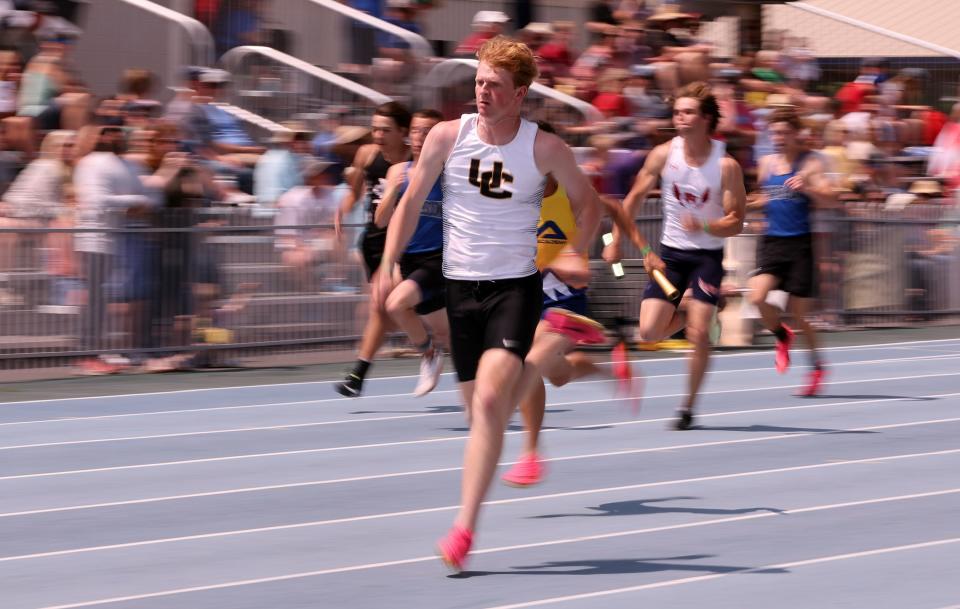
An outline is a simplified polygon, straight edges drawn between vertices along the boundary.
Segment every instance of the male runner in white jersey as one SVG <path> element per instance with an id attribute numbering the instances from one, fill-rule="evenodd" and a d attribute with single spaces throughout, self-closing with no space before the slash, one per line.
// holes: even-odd
<path id="1" fill-rule="evenodd" d="M 726 155 L 724 143 L 711 138 L 721 115 L 716 100 L 705 83 L 690 83 L 679 91 L 673 104 L 673 123 L 678 135 L 670 141 L 655 148 L 648 157 L 624 203 L 628 216 L 634 218 L 638 207 L 660 181 L 664 217 L 660 257 L 648 248 L 641 249 L 648 275 L 655 269 L 661 270 L 682 295 L 689 287 L 693 292 L 684 314 L 678 310 L 679 297 L 671 302 L 656 281 L 650 281 L 645 290 L 640 312 L 639 335 L 641 340 L 654 342 L 670 336 L 686 325 L 686 337 L 695 347 L 690 359 L 688 394 L 679 411 L 675 427 L 679 430 L 689 429 L 693 423 L 693 407 L 706 371 L 710 350 L 708 330 L 720 295 L 724 238 L 741 233 L 745 211 L 745 189 L 741 167 L 734 159 Z M 621 259 L 619 235 L 616 230 L 614 241 L 604 252 L 605 259 L 612 262 Z"/>
<path id="2" fill-rule="evenodd" d="M 438 550 L 446 565 L 460 571 L 471 547 L 480 506 L 492 480 L 502 448 L 504 431 L 514 406 L 514 392 L 543 307 L 541 277 L 535 263 L 540 207 L 547 174 L 554 174 L 574 203 L 579 235 L 553 267 L 571 283 L 585 286 L 589 273 L 583 256 L 599 220 L 600 201 L 560 137 L 539 131 L 536 124 L 520 118 L 521 104 L 538 71 L 532 51 L 524 44 L 500 36 L 487 41 L 476 54 L 480 60 L 475 83 L 478 113 L 436 125 L 429 133 L 410 183 L 390 225 L 378 287 L 384 295 L 391 287 L 389 277 L 415 227 L 424 197 L 443 173 L 444 267 L 453 359 L 471 427 L 464 458 L 461 508 L 448 535 L 439 542 Z"/>

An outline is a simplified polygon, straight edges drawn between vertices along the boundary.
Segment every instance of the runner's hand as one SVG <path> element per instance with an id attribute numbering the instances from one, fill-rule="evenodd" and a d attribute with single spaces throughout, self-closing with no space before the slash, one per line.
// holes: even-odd
<path id="1" fill-rule="evenodd" d="M 372 304 L 380 309 L 383 308 L 388 297 L 396 285 L 391 268 L 387 268 L 387 265 L 383 264 L 374 274 L 372 280 L 372 297 L 371 295 Z"/>
<path id="2" fill-rule="evenodd" d="M 798 173 L 785 181 L 785 185 L 789 188 L 794 191 L 803 191 L 806 187 L 806 182 L 805 178 L 803 174 Z"/>
<path id="3" fill-rule="evenodd" d="M 578 289 L 588 287 L 590 276 L 589 264 L 585 258 L 570 248 L 565 248 L 553 261 L 548 268 L 559 279 L 571 287 Z"/>
<path id="4" fill-rule="evenodd" d="M 649 276 L 651 275 L 653 270 L 658 270 L 665 273 L 666 269 L 666 265 L 658 255 L 651 250 L 644 258 L 643 263 L 645 270 Z"/>
<path id="5" fill-rule="evenodd" d="M 614 264 L 621 261 L 623 253 L 622 252 L 622 248 L 620 244 L 616 239 L 611 244 L 604 247 L 602 254 L 603 259 L 609 264 Z"/>

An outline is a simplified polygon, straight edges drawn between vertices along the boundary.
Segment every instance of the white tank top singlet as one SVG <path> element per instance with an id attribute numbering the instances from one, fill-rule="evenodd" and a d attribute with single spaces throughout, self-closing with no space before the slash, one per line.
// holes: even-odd
<path id="1" fill-rule="evenodd" d="M 484 143 L 478 135 L 476 113 L 461 116 L 457 140 L 445 164 L 442 176 L 443 190 L 443 275 L 453 280 L 494 280 L 526 277 L 536 272 L 537 229 L 546 179 L 535 165 L 534 146 L 538 131 L 537 124 L 523 119 L 516 135 L 508 144 L 498 146 Z"/>
<path id="2" fill-rule="evenodd" d="M 706 162 L 701 167 L 690 167 L 685 160 L 683 140 L 679 135 L 671 141 L 669 155 L 661 175 L 661 186 L 664 221 L 661 243 L 670 247 L 683 250 L 717 250 L 723 248 L 723 238 L 701 232 L 687 232 L 682 225 L 683 216 L 691 215 L 700 222 L 716 220 L 724 216 L 722 197 L 722 177 L 721 160 L 725 154 L 725 143 L 712 139 L 712 150 Z"/>

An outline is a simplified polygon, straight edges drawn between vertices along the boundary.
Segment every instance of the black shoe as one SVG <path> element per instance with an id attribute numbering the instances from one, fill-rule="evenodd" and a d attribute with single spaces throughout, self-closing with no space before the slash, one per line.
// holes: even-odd
<path id="1" fill-rule="evenodd" d="M 693 426 L 693 415 L 691 410 L 683 410 L 678 411 L 678 417 L 674 425 L 674 430 L 690 430 Z"/>
<path id="2" fill-rule="evenodd" d="M 362 391 L 363 379 L 354 373 L 351 373 L 346 376 L 345 380 L 334 385 L 334 389 L 340 394 L 345 397 L 359 397 Z"/>

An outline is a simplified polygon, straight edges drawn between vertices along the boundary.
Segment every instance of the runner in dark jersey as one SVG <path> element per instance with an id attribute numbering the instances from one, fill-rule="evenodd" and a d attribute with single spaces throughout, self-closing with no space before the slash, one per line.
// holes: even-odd
<path id="1" fill-rule="evenodd" d="M 404 106 L 396 102 L 388 102 L 378 107 L 372 118 L 372 133 L 374 143 L 361 147 L 356 156 L 352 167 L 353 171 L 348 178 L 351 188 L 337 215 L 337 227 L 339 231 L 342 218 L 347 216 L 360 199 L 365 189 L 367 202 L 366 226 L 360 244 L 368 280 L 373 281 L 380 264 L 384 248 L 386 231 L 374 223 L 375 214 L 386 185 L 386 177 L 390 165 L 410 160 L 410 149 L 406 141 L 412 115 Z M 371 300 L 368 319 L 363 334 L 356 364 L 343 381 L 333 386 L 337 392 L 347 397 L 358 397 L 361 393 L 364 379 L 391 323 L 381 304 Z"/>

